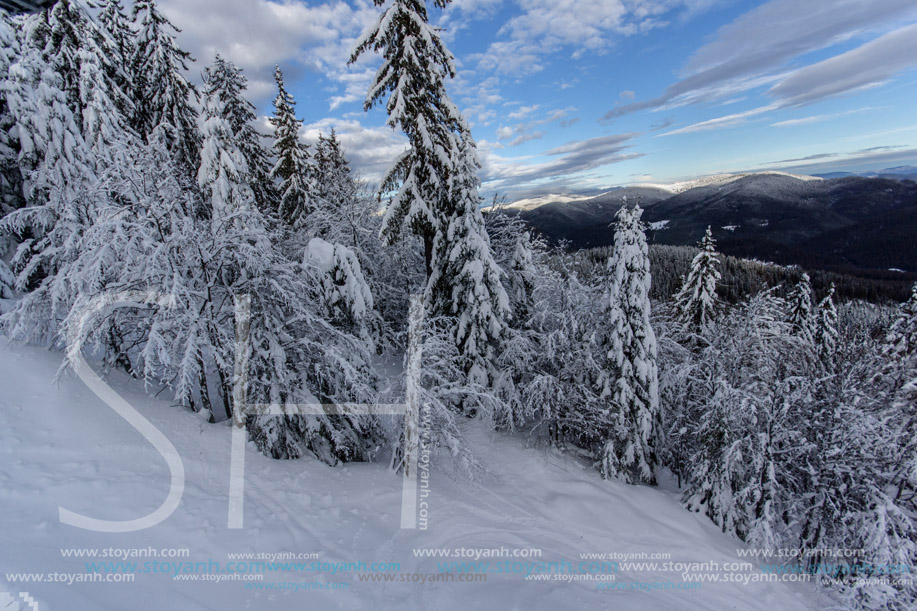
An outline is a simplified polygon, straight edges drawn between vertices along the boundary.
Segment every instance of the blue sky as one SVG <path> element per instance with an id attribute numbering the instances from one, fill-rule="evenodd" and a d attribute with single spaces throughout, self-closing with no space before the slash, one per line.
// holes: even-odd
<path id="1" fill-rule="evenodd" d="M 667 182 L 706 174 L 767 169 L 805 173 L 872 169 L 917 164 L 917 1 L 903 0 L 455 0 L 446 11 L 431 8 L 431 19 L 443 28 L 443 36 L 457 60 L 458 76 L 448 89 L 472 125 L 479 146 L 486 191 L 502 193 L 512 200 L 548 194 L 593 193 L 634 182 Z M 379 60 L 366 56 L 354 66 L 345 65 L 355 40 L 380 14 L 370 0 L 195 0 L 161 0 L 162 9 L 183 31 L 179 41 L 197 57 L 196 73 L 217 51 L 244 67 L 251 82 L 251 97 L 263 114 L 271 111 L 273 65 L 279 62 L 299 103 L 307 140 L 335 126 L 352 161 L 368 181 L 375 181 L 405 145 L 402 137 L 385 126 L 382 110 L 363 112 L 362 100 Z"/>

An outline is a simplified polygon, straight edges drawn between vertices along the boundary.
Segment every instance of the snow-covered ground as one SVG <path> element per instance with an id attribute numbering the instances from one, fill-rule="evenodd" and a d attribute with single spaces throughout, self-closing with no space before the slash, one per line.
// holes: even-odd
<path id="1" fill-rule="evenodd" d="M 153 528 L 121 535 L 77 529 L 59 522 L 59 507 L 100 519 L 127 520 L 151 513 L 167 496 L 170 480 L 165 461 L 137 432 L 72 375 L 58 385 L 51 381 L 62 357 L 57 353 L 0 340 L 0 600 L 7 609 L 29 609 L 23 592 L 36 601 L 38 611 L 304 609 L 676 610 L 785 610 L 826 608 L 828 601 L 807 584 L 767 583 L 702 583 L 699 589 L 640 591 L 629 584 L 677 584 L 685 580 L 679 571 L 620 565 L 614 574 L 619 590 L 599 590 L 595 581 L 526 581 L 524 574 L 489 573 L 485 582 L 443 582 L 441 562 L 472 562 L 473 558 L 417 558 L 414 549 L 465 548 L 540 549 L 541 558 L 503 558 L 502 562 L 567 562 L 578 567 L 583 553 L 671 553 L 670 562 L 737 563 L 739 542 L 723 534 L 705 518 L 682 509 L 671 484 L 654 489 L 602 481 L 592 468 L 552 450 L 526 448 L 520 439 L 489 432 L 469 421 L 467 434 L 476 453 L 493 471 L 478 482 L 459 480 L 434 469 L 430 478 L 428 530 L 400 530 L 402 480 L 381 464 L 357 464 L 332 468 L 313 460 L 272 461 L 247 446 L 244 529 L 226 528 L 231 428 L 207 423 L 194 414 L 143 394 L 134 381 L 116 375 L 112 386 L 167 436 L 182 457 L 186 481 L 183 497 L 175 513 Z M 396 582 L 361 581 L 356 571 L 277 570 L 264 573 L 263 582 L 179 581 L 164 573 L 142 573 L 143 562 L 231 562 L 228 553 L 314 554 L 325 563 L 396 562 L 401 566 L 374 575 L 395 575 Z M 118 559 L 62 557 L 61 549 L 143 549 L 188 548 L 190 557 L 128 559 L 141 564 L 133 583 L 28 583 L 12 574 L 87 574 L 86 562 Z M 401 582 L 401 574 L 439 575 L 435 583 Z M 760 575 L 760 571 L 734 571 L 694 568 L 698 573 Z M 308 590 L 330 583 L 347 584 L 346 589 Z M 499 558 L 480 558 L 494 570 Z"/>

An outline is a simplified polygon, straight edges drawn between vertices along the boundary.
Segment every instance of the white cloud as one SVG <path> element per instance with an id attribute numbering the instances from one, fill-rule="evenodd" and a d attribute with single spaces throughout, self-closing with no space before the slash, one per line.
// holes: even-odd
<path id="1" fill-rule="evenodd" d="M 627 133 L 599 137 L 591 139 L 571 142 L 544 152 L 541 156 L 548 161 L 535 162 L 533 156 L 513 157 L 504 157 L 494 153 L 495 147 L 484 141 L 478 144 L 483 167 L 483 178 L 486 190 L 512 194 L 516 198 L 538 193 L 568 191 L 585 188 L 594 178 L 584 173 L 609 165 L 641 157 L 640 153 L 628 152 L 637 133 Z"/>
<path id="2" fill-rule="evenodd" d="M 771 124 L 772 127 L 794 127 L 804 125 L 813 124 L 830 120 L 836 118 L 867 111 L 876 110 L 876 107 L 864 107 L 841 112 L 817 115 L 781 121 Z"/>
<path id="3" fill-rule="evenodd" d="M 515 132 L 513 128 L 502 126 L 497 129 L 496 134 L 499 140 L 503 140 L 511 138 Z"/>
<path id="4" fill-rule="evenodd" d="M 521 134 L 509 142 L 506 146 L 517 146 L 530 141 L 541 139 L 544 135 L 544 133 L 540 131 L 535 132 L 530 132 Z"/>
<path id="5" fill-rule="evenodd" d="M 511 113 L 507 116 L 511 120 L 519 120 L 524 118 L 533 112 L 539 109 L 541 107 L 537 105 L 523 106 L 518 109 L 518 110 Z"/>
<path id="6" fill-rule="evenodd" d="M 607 47 L 610 33 L 615 32 L 625 33 L 633 27 L 624 20 L 629 12 L 621 0 L 520 0 L 519 4 L 524 12 L 508 21 L 501 30 L 513 40 L 539 44 L 545 51 L 567 46 L 575 46 L 579 49 L 601 50 Z"/>
<path id="7" fill-rule="evenodd" d="M 517 124 L 511 127 L 502 125 L 495 131 L 499 141 L 512 140 L 504 145 L 510 147 L 519 145 L 529 141 L 539 139 L 544 135 L 542 131 L 530 132 L 534 128 L 563 120 L 577 109 L 573 107 L 562 109 L 557 109 L 550 112 L 543 118 Z M 523 106 L 519 110 L 509 114 L 508 119 L 526 117 L 539 108 L 538 104 L 533 106 Z M 574 120 L 564 122 L 568 126 L 573 124 Z"/>
<path id="8" fill-rule="evenodd" d="M 572 57 L 577 58 L 586 53 L 605 53 L 612 47 L 617 37 L 633 35 L 666 26 L 668 22 L 663 17 L 681 9 L 683 15 L 694 15 L 708 9 L 723 0 L 517 0 L 521 13 L 509 19 L 498 32 L 506 39 L 493 42 L 486 52 L 474 57 L 480 69 L 521 76 L 536 73 L 545 68 L 546 56 L 570 48 Z M 486 3 L 490 10 L 499 3 Z"/>
<path id="9" fill-rule="evenodd" d="M 858 151 L 817 154 L 798 159 L 772 163 L 760 169 L 776 169 L 796 173 L 825 173 L 833 171 L 869 170 L 905 164 L 910 165 L 917 163 L 917 149 L 913 148 L 887 147 L 875 147 Z"/>
<path id="10" fill-rule="evenodd" d="M 895 30 L 857 48 L 798 70 L 770 89 L 770 94 L 791 104 L 804 104 L 831 96 L 879 85 L 888 80 L 901 71 L 917 66 L 917 23 Z"/>
<path id="11" fill-rule="evenodd" d="M 917 24 L 912 24 L 892 31 L 854 49 L 772 79 L 776 82 L 767 92 L 776 102 L 747 111 L 707 120 L 661 134 L 665 136 L 728 128 L 744 124 L 749 118 L 782 108 L 806 105 L 831 97 L 881 85 L 897 74 L 910 68 L 917 67 Z M 855 109 L 846 112 L 778 122 L 772 125 L 778 127 L 786 127 L 818 122 L 865 109 Z M 677 98 L 660 108 L 680 105 Z M 757 83 L 766 82 L 767 76 Z"/>
<path id="12" fill-rule="evenodd" d="M 352 101 L 356 87 L 352 74 L 365 74 L 366 68 L 347 69 L 346 64 L 352 47 L 359 35 L 379 14 L 370 0 L 354 0 L 349 3 L 338 0 L 312 5 L 294 0 L 193 0 L 161 0 L 161 10 L 181 31 L 180 42 L 198 61 L 193 70 L 199 74 L 218 52 L 244 69 L 249 80 L 251 98 L 261 101 L 268 98 L 273 92 L 272 72 L 275 64 L 287 65 L 295 74 L 295 67 L 317 71 L 342 84 L 345 93 L 336 97 Z"/>
<path id="13" fill-rule="evenodd" d="M 911 0 L 771 0 L 750 11 L 720 29 L 712 40 L 693 54 L 682 70 L 682 79 L 672 84 L 658 98 L 621 105 L 608 112 L 604 118 L 609 119 L 640 110 L 676 106 L 721 99 L 765 85 L 772 85 L 774 94 L 780 93 L 780 83 L 798 73 L 792 64 L 801 62 L 813 51 L 823 50 L 857 37 L 872 36 L 917 18 L 917 5 Z M 803 92 L 806 83 L 799 79 L 798 100 L 812 101 L 837 92 L 828 87 L 820 91 Z M 864 85 L 876 82 L 874 70 L 869 70 L 869 78 L 864 78 Z M 875 55 L 887 56 L 886 49 L 872 49 Z M 843 90 L 850 90 L 853 84 L 849 81 Z M 849 75 L 847 81 L 858 80 Z"/>
<path id="14" fill-rule="evenodd" d="M 660 134 L 657 137 L 669 136 L 682 134 L 716 130 L 734 127 L 747 123 L 749 118 L 769 112 L 778 108 L 778 105 L 773 104 L 765 106 L 759 107 L 746 111 L 732 114 L 696 123 Z"/>

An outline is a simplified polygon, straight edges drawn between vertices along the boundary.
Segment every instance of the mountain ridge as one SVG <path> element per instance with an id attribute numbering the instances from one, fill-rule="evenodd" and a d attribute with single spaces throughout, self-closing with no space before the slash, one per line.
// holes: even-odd
<path id="1" fill-rule="evenodd" d="M 694 245 L 709 225 L 724 253 L 826 269 L 839 266 L 866 269 L 917 271 L 917 250 L 907 245 L 917 239 L 917 182 L 877 177 L 849 176 L 829 179 L 773 172 L 710 176 L 673 185 L 640 184 L 614 189 L 593 198 L 562 203 L 553 202 L 526 209 L 502 208 L 503 213 L 516 214 L 551 242 L 566 242 L 573 249 L 603 246 L 613 243 L 613 231 L 609 228 L 624 196 L 645 208 L 643 219 L 651 228 L 649 235 L 651 242 L 673 245 Z"/>

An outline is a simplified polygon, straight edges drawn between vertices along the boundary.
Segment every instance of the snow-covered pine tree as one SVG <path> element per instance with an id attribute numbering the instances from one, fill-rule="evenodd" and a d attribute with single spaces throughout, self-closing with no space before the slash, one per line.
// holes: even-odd
<path id="1" fill-rule="evenodd" d="M 319 134 L 319 138 L 315 148 L 314 161 L 314 191 L 316 198 L 320 199 L 323 205 L 330 207 L 342 207 L 345 202 L 357 196 L 358 186 L 349 163 L 343 152 L 336 130 L 332 128 L 329 135 Z"/>
<path id="2" fill-rule="evenodd" d="M 608 401 L 607 437 L 599 458 L 601 474 L 606 478 L 618 478 L 629 483 L 655 484 L 662 429 L 661 414 L 659 404 L 656 337 L 649 320 L 651 309 L 649 295 L 651 280 L 645 228 L 641 221 L 642 211 L 638 206 L 628 208 L 626 201 L 616 215 L 614 250 L 608 262 L 611 283 L 605 297 L 604 328 L 598 335 L 598 344 L 605 360 L 597 386 L 601 397 Z"/>
<path id="3" fill-rule="evenodd" d="M 269 120 L 274 128 L 274 150 L 277 160 L 271 172 L 272 179 L 279 182 L 280 200 L 278 212 L 281 219 L 292 226 L 302 226 L 312 209 L 311 184 L 311 162 L 308 147 L 300 138 L 302 123 L 295 115 L 295 99 L 285 88 L 282 72 L 278 65 L 275 69 L 275 78 L 278 88 L 278 94 L 274 102 L 275 113 Z"/>
<path id="4" fill-rule="evenodd" d="M 812 308 L 812 289 L 809 274 L 803 273 L 798 281 L 791 291 L 788 297 L 789 315 L 789 322 L 792 327 L 793 334 L 808 343 L 814 343 L 815 333 L 813 326 L 814 322 Z"/>
<path id="5" fill-rule="evenodd" d="M 716 285 L 722 277 L 718 269 L 719 261 L 719 256 L 715 248 L 715 243 L 709 226 L 704 236 L 698 245 L 700 252 L 693 259 L 691 269 L 682 287 L 675 296 L 675 300 L 678 318 L 690 332 L 701 333 L 714 317 L 718 306 L 718 300 L 716 292 Z"/>
<path id="6" fill-rule="evenodd" d="M 312 198 L 315 209 L 309 227 L 311 233 L 330 241 L 342 243 L 358 251 L 364 251 L 369 245 L 370 216 L 374 213 L 374 204 L 360 193 L 360 184 L 355 176 L 345 155 L 335 130 L 332 128 L 329 136 L 320 133 L 313 158 L 313 175 Z"/>
<path id="7" fill-rule="evenodd" d="M 116 101 L 121 105 L 119 109 L 124 117 L 131 123 L 136 111 L 132 97 L 136 90 L 133 80 L 132 65 L 133 59 L 136 53 L 134 41 L 135 35 L 130 21 L 124 12 L 121 0 L 93 0 L 99 9 L 97 18 L 101 29 L 108 39 L 108 48 L 111 53 L 110 63 L 111 73 L 107 76 L 115 82 L 120 90 L 125 94 L 123 98 Z"/>
<path id="8" fill-rule="evenodd" d="M 396 191 L 383 218 L 382 237 L 393 244 L 406 229 L 423 239 L 427 278 L 424 299 L 428 315 L 455 317 L 457 322 L 453 338 L 463 358 L 465 372 L 473 382 L 489 381 L 493 347 L 503 333 L 509 305 L 501 280 L 502 273 L 493 258 L 480 210 L 475 147 L 469 129 L 445 90 L 445 79 L 455 76 L 453 58 L 440 39 L 439 30 L 429 24 L 426 0 L 395 0 L 381 14 L 378 22 L 363 35 L 350 58 L 352 62 L 371 49 L 384 55 L 363 107 L 367 110 L 387 98 L 388 124 L 406 134 L 410 146 L 384 178 L 381 191 Z M 435 0 L 435 5 L 443 9 L 450 0 Z"/>
<path id="9" fill-rule="evenodd" d="M 816 318 L 815 339 L 816 346 L 823 361 L 830 367 L 837 349 L 838 333 L 838 313 L 833 298 L 836 289 L 832 283 L 826 296 L 818 303 L 815 314 Z"/>
<path id="10" fill-rule="evenodd" d="M 528 327 L 530 320 L 534 304 L 533 299 L 533 293 L 535 286 L 535 270 L 533 262 L 533 247 L 530 234 L 527 230 L 518 235 L 513 255 L 510 276 L 510 298 L 512 303 L 513 319 L 516 326 Z"/>
<path id="11" fill-rule="evenodd" d="M 250 233 L 250 246 L 256 249 L 269 250 L 264 220 L 257 210 L 254 191 L 251 186 L 252 175 L 241 145 L 246 132 L 236 130 L 233 124 L 232 107 L 227 101 L 227 92 L 220 84 L 227 82 L 210 80 L 204 103 L 201 132 L 203 139 L 201 149 L 201 160 L 198 176 L 198 185 L 209 202 L 211 222 L 215 233 L 227 230 L 228 226 L 240 227 Z M 247 245 L 238 245 L 241 249 Z"/>
<path id="12" fill-rule="evenodd" d="M 257 205 L 261 211 L 273 210 L 276 205 L 276 195 L 271 174 L 272 169 L 267 152 L 261 143 L 262 135 L 253 127 L 257 117 L 254 106 L 244 97 L 247 86 L 247 80 L 242 71 L 231 62 L 216 54 L 213 64 L 204 70 L 204 96 L 218 95 L 224 107 L 223 112 L 229 123 L 238 146 L 248 167 L 250 185 Z"/>
<path id="13" fill-rule="evenodd" d="M 25 34 L 18 60 L 10 67 L 9 78 L 3 84 L 9 111 L 14 121 L 19 148 L 18 164 L 23 177 L 26 206 L 12 212 L 0 221 L 0 231 L 15 236 L 20 242 L 11 264 L 17 275 L 16 288 L 22 291 L 36 289 L 29 297 L 18 304 L 17 310 L 35 315 L 27 324 L 34 324 L 38 332 L 53 331 L 50 327 L 62 317 L 59 308 L 68 308 L 71 295 L 59 294 L 50 295 L 48 279 L 53 277 L 64 264 L 75 257 L 79 249 L 79 239 L 84 229 L 93 223 L 95 215 L 94 195 L 97 185 L 95 157 L 84 139 L 63 87 L 63 80 L 59 73 L 45 61 L 43 40 L 39 32 L 44 29 L 43 16 L 32 16 L 23 23 Z"/>
<path id="14" fill-rule="evenodd" d="M 137 33 L 134 54 L 131 63 L 131 74 L 135 88 L 132 97 L 136 110 L 133 120 L 133 128 L 144 138 L 148 138 L 157 129 L 163 133 L 158 138 L 164 138 L 178 165 L 189 177 L 197 174 L 200 157 L 200 137 L 197 130 L 196 89 L 183 75 L 191 55 L 179 47 L 175 35 L 178 31 L 160 12 L 156 0 L 135 0 L 132 15 Z"/>
<path id="15" fill-rule="evenodd" d="M 455 76 L 454 59 L 442 42 L 438 29 L 428 23 L 427 0 L 394 0 L 381 14 L 378 21 L 359 40 L 350 59 L 351 64 L 369 50 L 383 53 L 383 62 L 368 92 L 364 107 L 367 111 L 387 97 L 388 125 L 400 129 L 408 137 L 410 148 L 396 162 L 383 181 L 379 192 L 397 191 L 386 208 L 381 235 L 387 243 L 394 244 L 405 229 L 422 238 L 428 279 L 434 272 L 434 240 L 437 233 L 444 231 L 450 209 L 447 203 L 455 136 L 461 124 L 460 113 L 445 92 L 445 78 Z M 433 0 L 436 6 L 444 8 L 451 0 Z M 383 0 L 374 0 L 376 5 L 384 5 Z"/>
<path id="16" fill-rule="evenodd" d="M 245 293 L 252 298 L 251 332 L 253 343 L 250 356 L 251 384 L 250 397 L 275 405 L 291 403 L 325 403 L 325 415 L 300 414 L 293 409 L 286 416 L 268 415 L 252 417 L 247 426 L 262 451 L 278 458 L 298 457 L 307 449 L 326 462 L 367 460 L 380 435 L 375 418 L 364 414 L 350 414 L 342 402 L 372 403 L 375 378 L 370 362 L 371 342 L 350 332 L 359 330 L 372 300 L 353 253 L 343 247 L 332 255 L 330 270 L 307 259 L 303 265 L 286 260 L 271 243 L 264 218 L 255 204 L 248 167 L 219 90 L 212 90 L 206 99 L 204 107 L 203 142 L 199 185 L 212 204 L 211 234 L 217 259 L 211 267 L 216 290 L 232 298 L 208 301 L 207 310 L 215 338 L 231 316 L 223 311 Z M 349 314 L 347 321 L 330 321 L 323 311 L 329 293 L 328 274 L 332 274 L 336 310 Z M 219 374 L 228 358 L 216 363 Z M 225 384 L 224 375 L 219 375 L 221 386 Z"/>
<path id="17" fill-rule="evenodd" d="M 885 567 L 912 565 L 917 555 L 917 533 L 913 519 L 917 486 L 917 430 L 913 406 L 903 405 L 895 400 L 895 386 L 876 376 L 877 369 L 892 375 L 895 368 L 887 368 L 887 348 L 868 338 L 854 341 L 849 322 L 843 315 L 839 341 L 834 363 L 835 375 L 821 377 L 813 392 L 815 401 L 800 420 L 807 433 L 811 450 L 806 460 L 808 476 L 795 500 L 797 507 L 792 513 L 800 523 L 799 540 L 791 545 L 804 551 L 810 570 L 825 564 L 839 567 L 821 579 L 842 593 L 851 607 L 867 609 L 906 609 L 917 593 L 916 585 L 899 582 L 880 583 L 868 578 L 880 575 Z M 833 549 L 857 549 L 856 557 L 840 558 L 824 552 Z"/>
<path id="18" fill-rule="evenodd" d="M 688 388 L 680 398 L 684 405 L 671 406 L 680 413 L 676 417 L 688 431 L 677 440 L 685 444 L 690 455 L 683 500 L 690 511 L 702 511 L 724 530 L 762 547 L 771 548 L 787 541 L 781 538 L 787 530 L 786 516 L 795 514 L 795 503 L 805 484 L 807 462 L 811 447 L 804 436 L 812 410 L 811 399 L 813 389 L 806 372 L 807 362 L 802 344 L 792 339 L 783 301 L 773 295 L 773 289 L 756 295 L 722 319 L 714 322 L 708 327 L 705 345 L 690 355 L 695 364 L 683 379 Z"/>
<path id="19" fill-rule="evenodd" d="M 105 33 L 91 17 L 86 5 L 76 0 L 60 0 L 44 13 L 45 18 L 32 32 L 36 44 L 41 46 L 45 61 L 57 71 L 61 78 L 61 86 L 78 123 L 84 127 L 84 136 L 87 141 L 93 141 L 97 136 L 99 125 L 105 122 L 116 125 L 124 123 L 121 111 L 130 107 L 129 95 L 123 90 L 117 78 L 120 70 L 118 53 Z M 87 129 L 95 129 L 95 134 L 86 133 Z"/>
<path id="20" fill-rule="evenodd" d="M 895 501 L 909 506 L 912 511 L 917 510 L 917 284 L 914 285 L 910 298 L 902 306 L 885 339 L 882 354 L 884 365 L 882 373 L 887 381 L 887 386 L 891 400 L 889 421 L 894 423 L 895 432 L 893 436 L 897 441 L 893 462 L 891 481 L 897 492 Z"/>
<path id="21" fill-rule="evenodd" d="M 364 324 L 374 307 L 372 292 L 366 281 L 358 258 L 355 253 L 344 245 L 330 243 L 320 238 L 311 238 L 305 250 L 304 265 L 314 267 L 322 281 L 322 304 L 327 318 L 363 337 L 368 337 Z"/>
<path id="22" fill-rule="evenodd" d="M 436 233 L 433 246 L 435 264 L 427 286 L 425 300 L 431 311 L 457 317 L 454 339 L 463 359 L 463 367 L 470 382 L 486 386 L 493 378 L 492 364 L 495 350 L 506 329 L 505 319 L 510 315 L 509 300 L 501 281 L 502 271 L 494 260 L 480 210 L 478 169 L 479 165 L 473 140 L 469 131 L 463 130 L 457 147 L 453 152 L 453 172 L 450 178 L 449 199 L 452 209 L 443 230 Z"/>
<path id="23" fill-rule="evenodd" d="M 596 305 L 602 301 L 602 291 L 582 281 L 561 247 L 545 256 L 545 266 L 540 268 L 534 293 L 534 307 L 532 319 L 532 341 L 525 352 L 516 348 L 520 337 L 525 338 L 526 334 L 518 333 L 511 337 L 501 358 L 503 367 L 508 370 L 516 368 L 520 391 L 518 420 L 534 420 L 546 431 L 549 442 L 556 447 L 564 448 L 570 443 L 589 449 L 601 448 L 605 442 L 603 428 L 607 421 L 601 416 L 608 403 L 595 390 L 591 382 L 599 377 L 604 363 L 591 347 L 592 336 L 599 323 Z"/>
<path id="24" fill-rule="evenodd" d="M 908 361 L 910 367 L 917 368 L 917 284 L 914 284 L 909 299 L 901 307 L 895 320 L 891 326 L 885 339 L 884 354 L 887 358 Z"/>
<path id="25" fill-rule="evenodd" d="M 23 205 L 22 178 L 18 165 L 19 147 L 18 141 L 10 132 L 16 122 L 6 101 L 7 88 L 4 84 L 8 77 L 10 68 L 17 58 L 19 51 L 19 31 L 4 11 L 0 8 L 0 218 Z M 5 255 L 12 241 L 0 235 L 0 259 Z"/>

